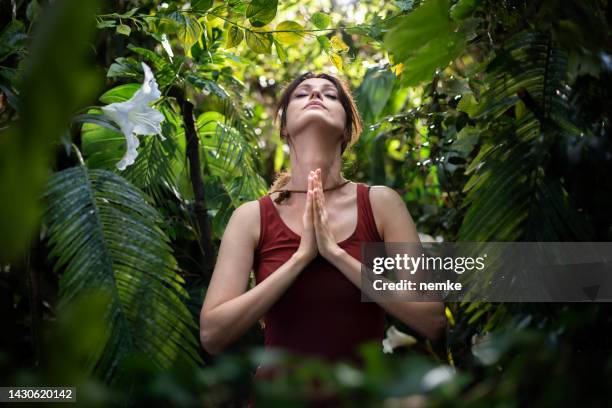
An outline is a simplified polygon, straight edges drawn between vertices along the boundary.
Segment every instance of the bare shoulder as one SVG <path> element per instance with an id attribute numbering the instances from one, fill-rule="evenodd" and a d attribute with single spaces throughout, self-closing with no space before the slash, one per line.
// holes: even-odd
<path id="1" fill-rule="evenodd" d="M 381 185 L 372 185 L 370 188 L 370 199 L 373 206 L 377 205 L 382 208 L 385 204 L 397 203 L 398 201 L 403 202 L 402 198 L 400 196 L 397 191 L 387 186 Z"/>
<path id="2" fill-rule="evenodd" d="M 392 188 L 382 185 L 372 185 L 370 187 L 369 196 L 373 214 L 377 228 L 381 237 L 384 237 L 385 228 L 390 216 L 396 217 L 399 214 L 398 209 L 402 208 L 407 211 L 404 201 L 398 192 Z"/>
<path id="3" fill-rule="evenodd" d="M 389 203 L 393 201 L 393 194 L 400 196 L 392 189 L 383 185 L 372 185 L 369 189 L 369 198 L 375 223 L 380 237 L 384 238 L 385 215 L 388 214 Z"/>
<path id="4" fill-rule="evenodd" d="M 258 200 L 252 200 L 243 203 L 234 210 L 230 219 L 230 223 L 242 232 L 241 234 L 247 233 L 254 248 L 256 247 L 259 240 L 260 230 L 260 209 Z"/>
<path id="5" fill-rule="evenodd" d="M 393 213 L 389 211 L 391 208 L 395 208 L 399 206 L 405 207 L 405 204 L 402 198 L 396 190 L 387 186 L 381 185 L 372 185 L 370 188 L 369 195 L 371 206 L 375 216 L 379 216 L 381 218 L 386 214 Z"/>
<path id="6" fill-rule="evenodd" d="M 243 203 L 234 210 L 234 213 L 240 216 L 245 217 L 251 217 L 255 215 L 259 218 L 259 200 L 252 200 Z"/>

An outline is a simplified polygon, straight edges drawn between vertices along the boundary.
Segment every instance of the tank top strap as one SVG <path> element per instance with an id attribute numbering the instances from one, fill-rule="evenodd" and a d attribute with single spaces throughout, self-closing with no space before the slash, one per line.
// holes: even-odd
<path id="1" fill-rule="evenodd" d="M 258 243 L 256 247 L 256 254 L 260 251 L 266 237 L 266 229 L 270 228 L 269 223 L 274 221 L 275 219 L 271 213 L 275 208 L 271 208 L 272 203 L 268 194 L 258 198 L 259 205 L 260 219 L 260 227 L 259 238 Z"/>
<path id="2" fill-rule="evenodd" d="M 367 239 L 374 242 L 382 242 L 383 240 L 377 229 L 369 196 L 369 191 L 371 186 L 364 183 L 358 183 L 358 203 L 360 216 L 363 220 L 362 224 L 366 234 Z"/>

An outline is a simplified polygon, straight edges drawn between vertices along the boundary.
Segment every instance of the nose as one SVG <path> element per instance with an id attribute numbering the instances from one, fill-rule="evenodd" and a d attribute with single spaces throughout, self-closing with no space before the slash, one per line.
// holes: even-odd
<path id="1" fill-rule="evenodd" d="M 319 99 L 322 99 L 320 91 L 316 89 L 313 89 L 311 93 L 311 95 L 310 99 L 314 99 L 313 98 L 315 94 L 317 95 Z"/>

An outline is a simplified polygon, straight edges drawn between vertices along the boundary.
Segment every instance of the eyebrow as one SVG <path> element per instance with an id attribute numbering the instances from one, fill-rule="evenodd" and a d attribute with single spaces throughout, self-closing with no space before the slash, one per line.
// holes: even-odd
<path id="1" fill-rule="evenodd" d="M 337 90 L 334 85 L 328 84 L 324 84 L 322 88 L 332 88 L 332 89 L 337 91 Z M 296 90 L 302 87 L 306 87 L 311 88 L 313 87 L 309 84 L 300 84 L 296 89 Z"/>

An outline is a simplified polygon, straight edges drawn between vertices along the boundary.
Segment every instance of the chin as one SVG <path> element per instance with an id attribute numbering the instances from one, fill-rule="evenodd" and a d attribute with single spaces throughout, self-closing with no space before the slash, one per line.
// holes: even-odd
<path id="1" fill-rule="evenodd" d="M 308 133 L 315 132 L 328 135 L 337 133 L 341 136 L 344 129 L 344 123 L 339 123 L 328 115 L 317 115 L 313 118 L 308 115 L 301 116 L 299 120 L 293 120 L 291 127 L 287 129 L 288 133 L 295 135 L 305 132 Z"/>

